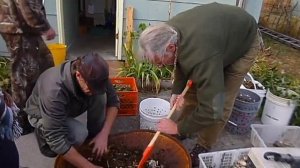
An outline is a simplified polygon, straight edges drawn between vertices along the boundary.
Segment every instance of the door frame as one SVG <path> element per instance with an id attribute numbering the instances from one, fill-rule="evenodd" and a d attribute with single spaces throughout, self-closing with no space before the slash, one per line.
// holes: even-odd
<path id="1" fill-rule="evenodd" d="M 122 52 L 123 34 L 123 16 L 124 4 L 124 0 L 117 0 L 116 3 L 116 18 L 115 35 L 115 56 L 116 56 L 118 60 L 122 60 Z"/>
<path id="2" fill-rule="evenodd" d="M 65 40 L 64 25 L 64 16 L 63 7 L 63 3 L 62 1 L 64 0 L 56 0 L 57 17 L 57 26 L 59 39 L 59 43 L 65 44 Z"/>

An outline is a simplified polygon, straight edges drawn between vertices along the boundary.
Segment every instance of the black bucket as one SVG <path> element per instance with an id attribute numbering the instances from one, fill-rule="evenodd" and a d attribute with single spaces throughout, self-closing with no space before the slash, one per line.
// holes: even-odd
<path id="1" fill-rule="evenodd" d="M 228 131 L 234 134 L 244 134 L 248 133 L 251 129 L 250 126 L 253 122 L 255 118 L 260 107 L 261 101 L 261 100 L 260 96 L 256 93 L 249 90 L 244 89 L 240 89 L 240 91 L 237 97 L 236 98 L 233 108 L 232 113 L 226 127 Z"/>

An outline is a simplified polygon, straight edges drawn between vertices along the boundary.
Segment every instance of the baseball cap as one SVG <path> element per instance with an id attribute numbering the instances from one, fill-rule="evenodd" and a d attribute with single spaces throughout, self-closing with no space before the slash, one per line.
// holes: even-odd
<path id="1" fill-rule="evenodd" d="M 97 53 L 91 52 L 79 58 L 81 61 L 78 71 L 80 72 L 83 78 L 87 83 L 87 85 L 93 94 L 102 94 L 106 92 L 107 85 L 109 81 L 109 67 L 106 61 L 99 55 Z"/>

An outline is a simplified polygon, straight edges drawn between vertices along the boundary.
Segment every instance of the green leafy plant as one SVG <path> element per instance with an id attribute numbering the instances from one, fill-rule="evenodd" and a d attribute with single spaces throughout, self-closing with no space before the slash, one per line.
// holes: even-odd
<path id="1" fill-rule="evenodd" d="M 250 71 L 252 75 L 253 73 L 254 78 L 260 82 L 267 88 L 271 91 L 270 92 L 277 96 L 284 98 L 289 99 L 296 101 L 298 105 L 295 111 L 294 116 L 293 122 L 292 124 L 296 125 L 300 125 L 300 107 L 299 109 L 300 101 L 300 81 L 297 79 L 295 79 L 288 75 L 279 71 L 277 67 L 277 65 L 270 66 L 267 62 L 263 57 L 259 57 L 254 65 Z"/>
<path id="2" fill-rule="evenodd" d="M 132 77 L 136 78 L 138 85 L 140 85 L 140 88 L 145 89 L 150 89 L 154 88 L 157 94 L 158 93 L 160 89 L 160 85 L 161 79 L 170 79 L 172 75 L 172 71 L 170 67 L 166 67 L 160 68 L 144 60 L 139 60 L 134 52 L 133 45 L 132 46 L 133 41 L 138 39 L 139 35 L 147 26 L 147 25 L 143 23 L 139 25 L 139 30 L 136 32 L 132 32 L 131 36 L 134 40 L 130 40 L 128 44 L 123 44 L 124 53 L 126 60 L 126 62 L 124 66 L 119 69 L 119 73 L 116 75 L 126 77 Z"/>
<path id="3" fill-rule="evenodd" d="M 125 44 L 124 48 L 126 59 L 126 64 L 122 67 L 121 67 L 117 76 L 134 77 L 138 82 L 139 85 L 140 83 L 140 88 L 145 89 L 150 87 L 154 84 L 155 89 L 157 93 L 159 92 L 160 88 L 160 78 L 162 75 L 162 71 L 157 67 L 145 61 L 138 61 L 135 56 L 132 50 L 132 48 L 128 48 Z"/>
<path id="4" fill-rule="evenodd" d="M 267 64 L 266 60 L 262 58 L 257 60 L 255 64 L 251 69 L 251 74 L 253 74 L 254 78 L 260 82 L 274 94 L 277 96 L 284 98 L 295 100 L 297 101 L 299 97 L 299 95 L 293 93 L 300 93 L 299 90 L 299 81 L 297 81 L 288 75 L 280 72 L 277 67 L 276 65 L 271 66 Z M 288 90 L 291 90 L 295 92 L 291 92 Z"/>
<path id="5" fill-rule="evenodd" d="M 0 87 L 4 90 L 9 91 L 11 86 L 10 73 L 10 60 L 8 58 L 4 57 L 0 57 Z"/>

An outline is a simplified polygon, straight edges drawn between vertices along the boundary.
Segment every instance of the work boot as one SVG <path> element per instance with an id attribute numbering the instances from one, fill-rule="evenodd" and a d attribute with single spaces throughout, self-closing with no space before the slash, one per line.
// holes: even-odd
<path id="1" fill-rule="evenodd" d="M 56 157 L 57 155 L 56 153 L 52 151 L 46 141 L 43 136 L 42 130 L 37 128 L 36 128 L 34 132 L 35 132 L 35 134 L 38 144 L 40 151 L 42 154 L 48 157 Z"/>
<path id="2" fill-rule="evenodd" d="M 199 144 L 196 144 L 190 153 L 190 155 L 192 163 L 192 167 L 198 167 L 199 165 L 199 159 L 198 155 L 201 153 L 207 153 L 209 150 Z"/>

